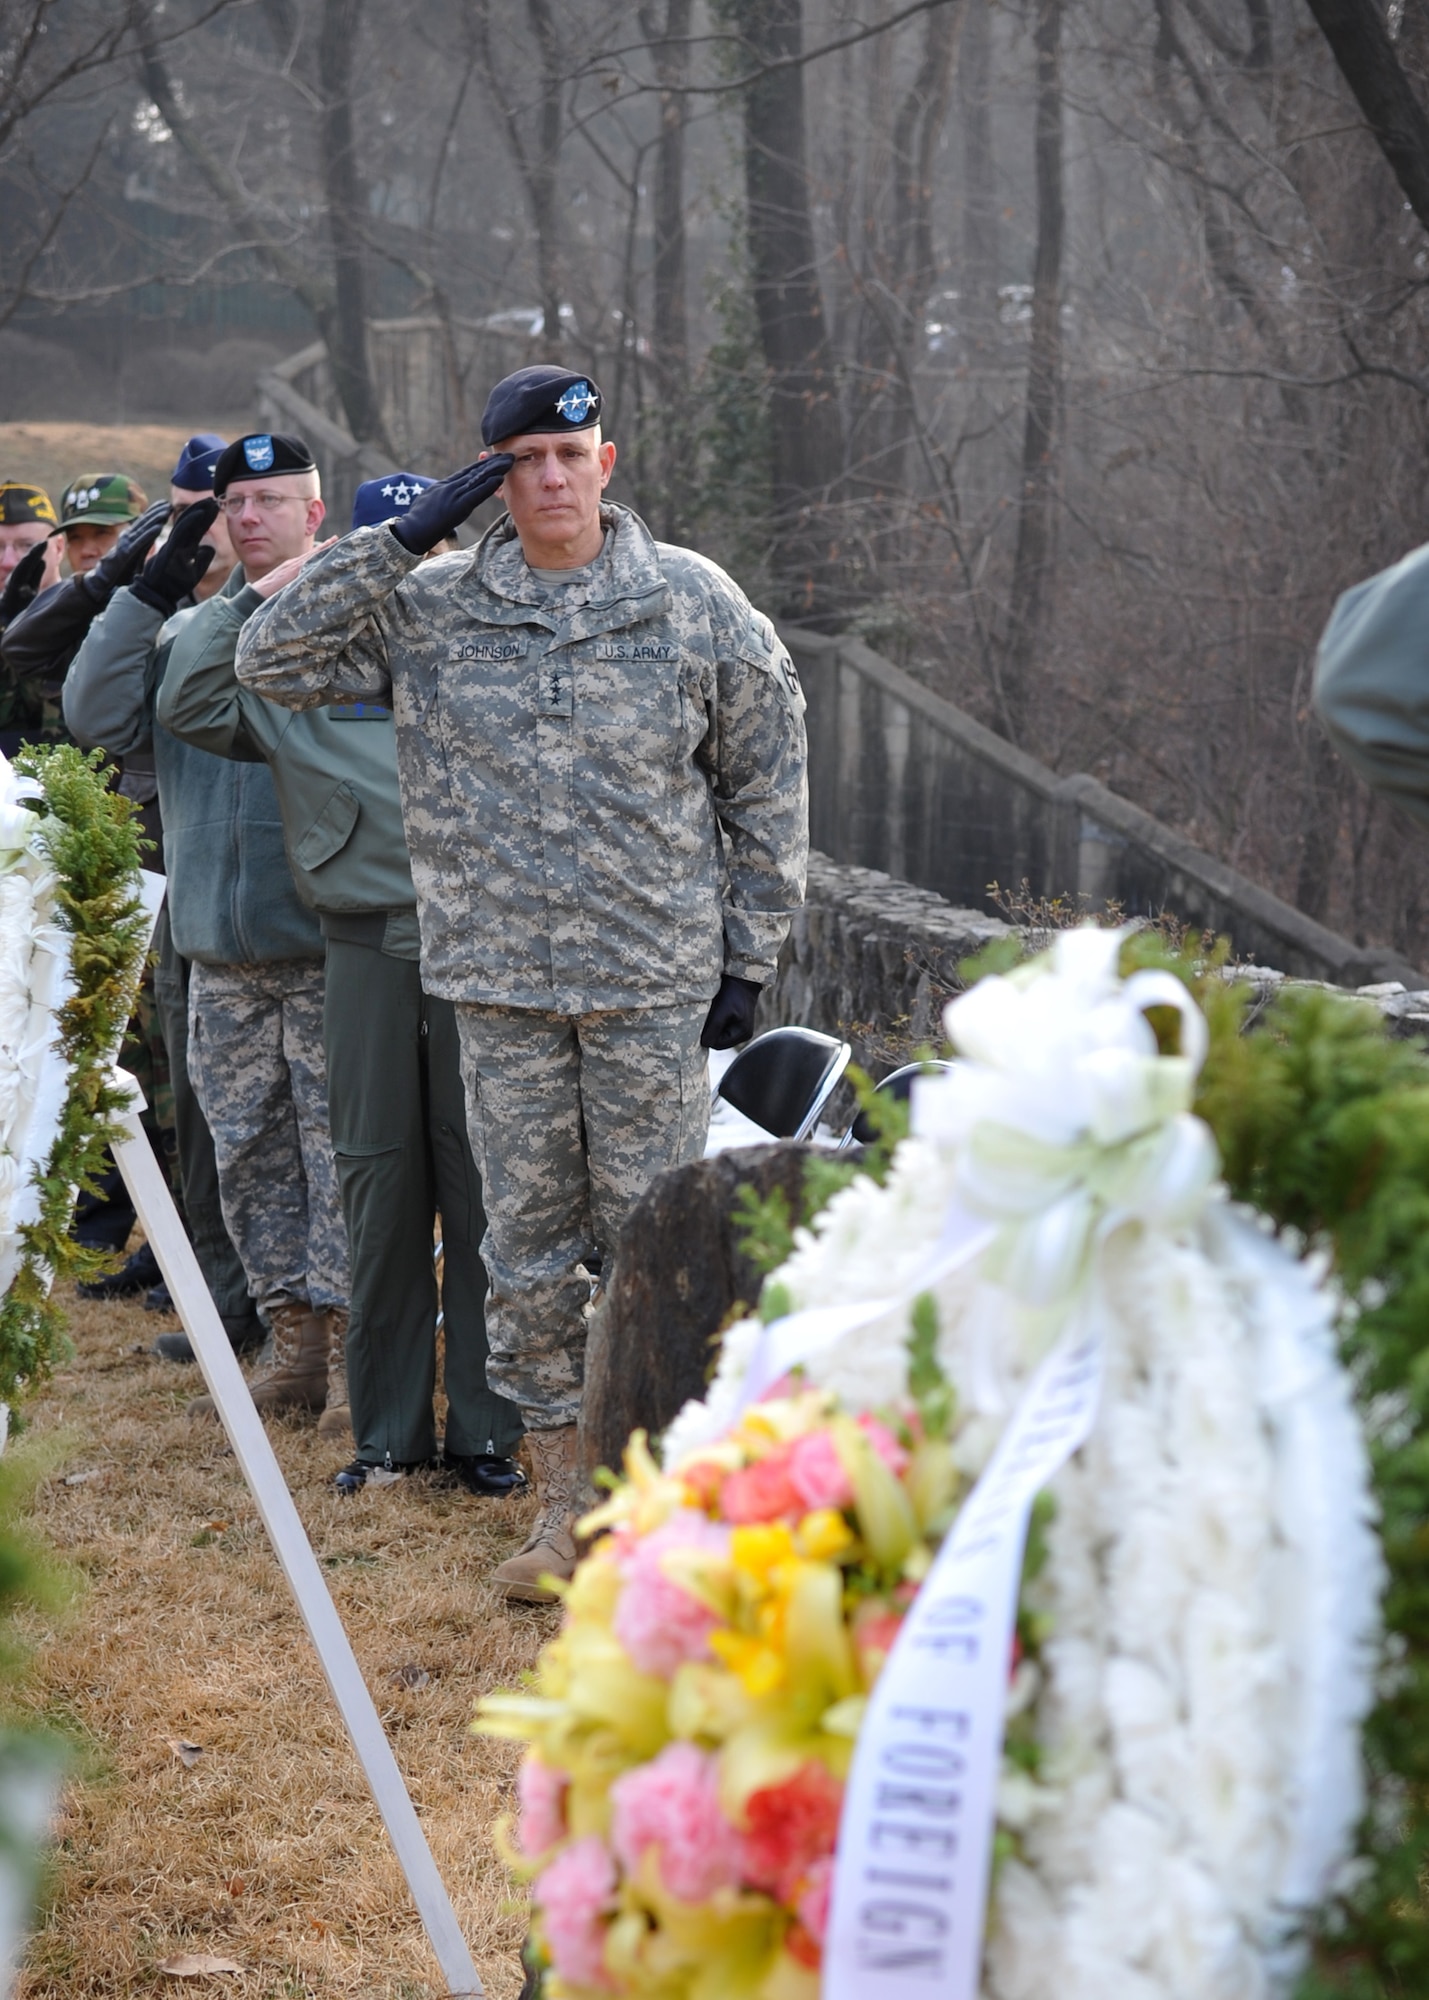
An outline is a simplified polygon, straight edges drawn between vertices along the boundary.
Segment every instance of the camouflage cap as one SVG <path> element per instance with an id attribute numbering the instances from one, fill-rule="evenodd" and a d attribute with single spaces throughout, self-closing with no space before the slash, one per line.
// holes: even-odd
<path id="1" fill-rule="evenodd" d="M 38 522 L 52 528 L 57 525 L 54 506 L 47 493 L 36 486 L 16 481 L 0 481 L 0 526 L 12 526 Z"/>
<path id="2" fill-rule="evenodd" d="M 147 504 L 146 495 L 134 480 L 119 472 L 100 472 L 79 475 L 62 495 L 60 526 L 64 528 L 90 523 L 107 526 L 125 524 L 143 512 Z"/>

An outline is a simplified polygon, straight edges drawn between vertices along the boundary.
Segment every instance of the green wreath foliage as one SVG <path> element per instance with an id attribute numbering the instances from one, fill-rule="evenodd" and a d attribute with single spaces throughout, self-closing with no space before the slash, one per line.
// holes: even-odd
<path id="1" fill-rule="evenodd" d="M 58 1016 L 60 1046 L 69 1068 L 69 1086 L 54 1144 L 40 1178 L 40 1216 L 23 1230 L 20 1267 L 0 1307 L 0 1400 L 13 1404 L 20 1390 L 44 1379 L 67 1351 L 64 1314 L 52 1295 L 52 1282 L 94 1275 L 110 1262 L 106 1253 L 81 1246 L 69 1234 L 76 1189 L 93 1190 L 125 1104 L 110 1082 L 113 1063 L 136 996 L 147 944 L 148 922 L 139 894 L 141 832 L 134 803 L 108 788 L 101 773 L 102 753 L 58 745 L 21 750 L 14 768 L 38 780 L 42 788 L 40 845 L 58 875 L 57 922 L 70 936 L 75 989 Z"/>

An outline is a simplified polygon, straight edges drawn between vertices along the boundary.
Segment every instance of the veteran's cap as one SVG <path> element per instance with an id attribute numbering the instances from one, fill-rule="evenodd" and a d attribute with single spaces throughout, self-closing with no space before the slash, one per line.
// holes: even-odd
<path id="1" fill-rule="evenodd" d="M 419 493 L 436 482 L 431 478 L 408 472 L 400 472 L 362 483 L 354 496 L 351 529 L 379 525 L 404 515 Z"/>
<path id="2" fill-rule="evenodd" d="M 553 433 L 590 428 L 599 422 L 602 405 L 600 389 L 589 377 L 551 364 L 537 364 L 515 371 L 496 384 L 489 395 L 482 418 L 482 439 L 488 446 L 515 435 Z"/>
<path id="3" fill-rule="evenodd" d="M 103 526 L 123 525 L 138 517 L 147 505 L 146 495 L 134 480 L 119 472 L 83 473 L 71 483 L 62 496 L 60 510 L 60 526 L 65 529 L 88 524 Z"/>
<path id="4" fill-rule="evenodd" d="M 242 437 L 226 447 L 218 457 L 214 468 L 213 489 L 216 495 L 222 496 L 231 482 L 265 476 L 303 473 L 316 470 L 316 465 L 307 443 L 294 434 L 256 433 Z"/>
<path id="5" fill-rule="evenodd" d="M 57 516 L 52 502 L 45 491 L 36 486 L 17 481 L 0 481 L 0 526 L 8 527 L 38 522 L 51 528 L 57 527 Z"/>
<path id="6" fill-rule="evenodd" d="M 198 433 L 185 442 L 170 478 L 171 485 L 185 491 L 209 491 L 213 488 L 215 467 L 227 447 L 227 440 L 215 433 Z"/>

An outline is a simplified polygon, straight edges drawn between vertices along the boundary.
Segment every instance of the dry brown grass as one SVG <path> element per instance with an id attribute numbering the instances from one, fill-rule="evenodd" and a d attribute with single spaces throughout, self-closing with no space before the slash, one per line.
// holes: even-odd
<path id="1" fill-rule="evenodd" d="M 184 440 L 196 429 L 218 428 L 213 424 L 147 423 L 104 425 L 90 423 L 19 421 L 0 424 L 0 476 L 42 486 L 58 507 L 61 493 L 81 472 L 119 470 L 135 478 L 152 501 L 166 495 L 170 475 Z"/>
<path id="2" fill-rule="evenodd" d="M 75 1359 L 32 1406 L 33 1431 L 64 1435 L 63 1461 L 38 1491 L 37 1525 L 85 1581 L 66 1620 L 34 1620 L 35 1661 L 25 1702 L 71 1734 L 81 1761 L 63 1796 L 50 1894 L 19 1985 L 20 2000 L 63 2000 L 218 1989 L 237 2000 L 426 2000 L 445 1991 L 363 1779 L 235 1462 L 217 1428 L 188 1423 L 182 1406 L 201 1386 L 195 1369 L 154 1361 L 143 1349 L 167 1323 L 133 1305 L 75 1305 Z M 510 1805 L 514 1755 L 471 1737 L 466 1726 L 477 1694 L 515 1679 L 552 1628 L 551 1613 L 506 1608 L 483 1581 L 527 1526 L 533 1504 L 484 1501 L 409 1481 L 340 1501 L 326 1483 L 344 1455 L 310 1428 L 284 1421 L 269 1432 L 383 1718 L 489 1994 L 512 2000 L 522 1923 L 491 1845 L 491 1823 Z M 233 1958 L 242 1975 L 183 1982 L 159 1974 L 160 1961 L 185 1950 Z M 187 1769 L 165 1739 L 201 1744 L 204 1754 Z M 426 1670 L 427 1685 L 409 1689 L 392 1678 L 407 1665 Z"/>

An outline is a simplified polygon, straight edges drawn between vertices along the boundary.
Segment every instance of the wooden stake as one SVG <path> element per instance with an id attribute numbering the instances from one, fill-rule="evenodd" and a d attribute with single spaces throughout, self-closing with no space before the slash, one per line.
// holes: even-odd
<path id="1" fill-rule="evenodd" d="M 122 1120 L 128 1136 L 112 1151 L 308 1632 L 383 1819 L 451 1996 L 480 1996 L 484 1990 L 374 1704 L 184 1228 L 135 1109 Z M 134 1091 L 133 1081 L 119 1072 L 115 1082 Z"/>

